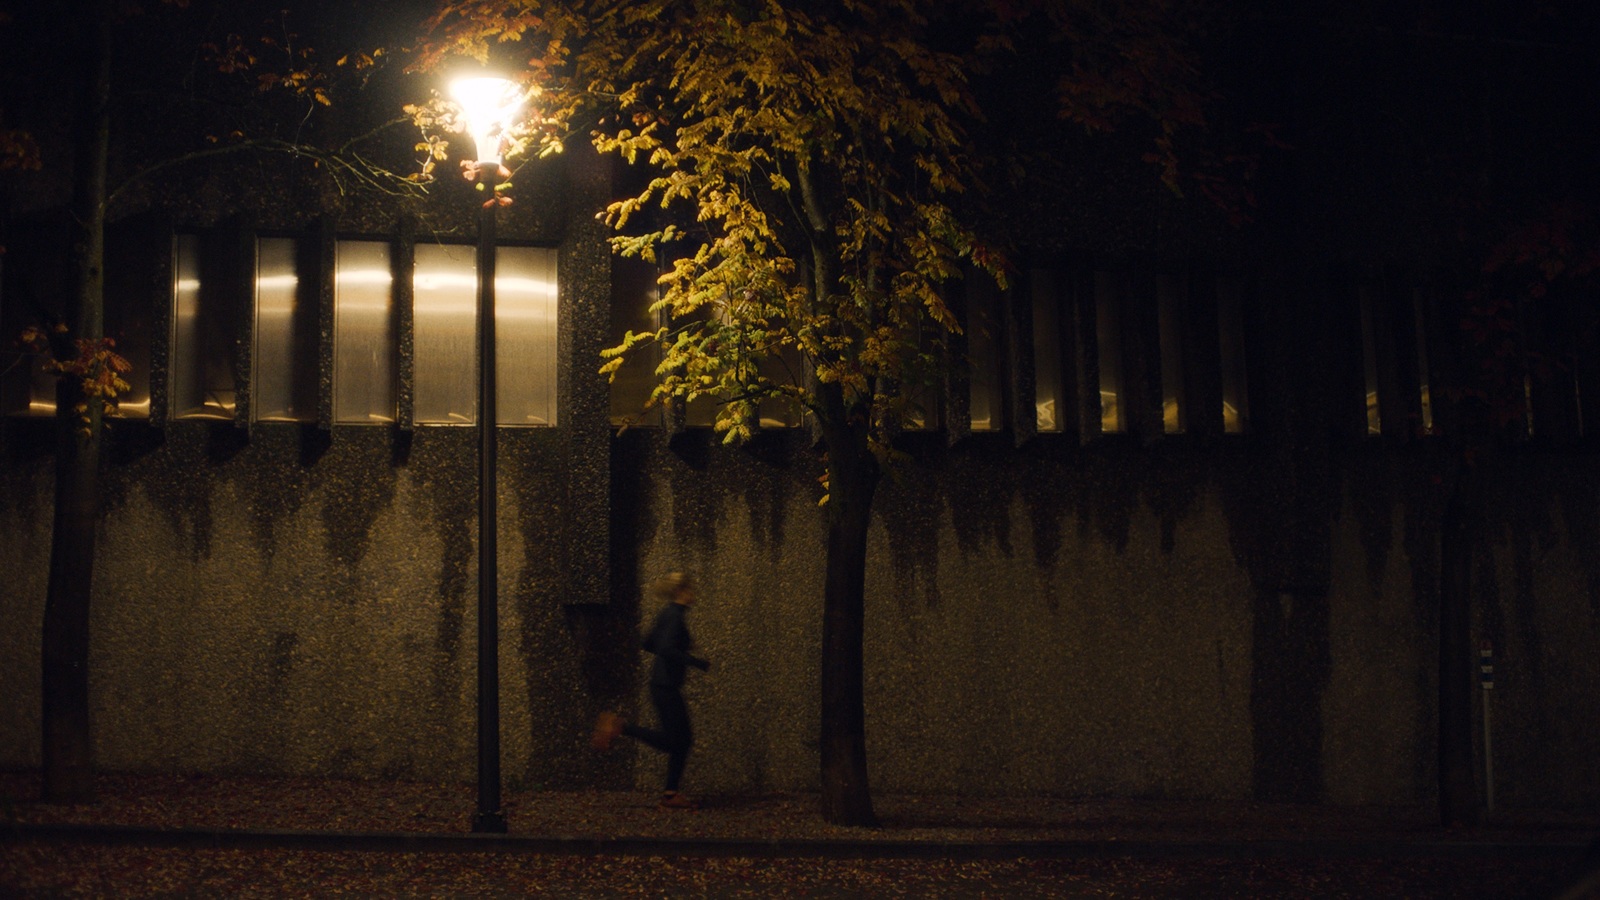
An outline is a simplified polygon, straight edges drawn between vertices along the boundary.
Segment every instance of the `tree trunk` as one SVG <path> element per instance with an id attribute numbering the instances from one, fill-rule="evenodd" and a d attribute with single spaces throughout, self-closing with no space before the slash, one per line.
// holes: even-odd
<path id="1" fill-rule="evenodd" d="M 1473 821 L 1479 811 L 1473 773 L 1472 700 L 1471 587 L 1476 531 L 1474 525 L 1480 513 L 1474 464 L 1458 457 L 1441 523 L 1439 606 L 1438 763 L 1440 824 L 1453 827 Z"/>
<path id="2" fill-rule="evenodd" d="M 44 800 L 55 802 L 83 802 L 93 798 L 92 734 L 90 727 L 88 660 L 90 603 L 100 491 L 99 472 L 102 421 L 98 401 L 91 398 L 82 413 L 76 408 L 85 400 L 78 380 L 69 374 L 60 379 L 57 390 L 57 449 L 51 555 L 42 636 L 42 759 Z M 106 0 L 89 0 L 80 11 L 85 61 L 77 109 L 71 228 L 67 340 L 56 340 L 57 356 L 77 356 L 71 339 L 97 340 L 103 336 L 104 205 L 109 138 L 111 10 Z"/>
<path id="3" fill-rule="evenodd" d="M 42 665 L 42 729 L 43 797 L 50 802 L 79 803 L 93 799 L 92 735 L 90 730 L 88 662 L 90 601 L 98 504 L 99 411 L 91 412 L 90 436 L 82 435 L 83 424 L 73 409 L 83 395 L 71 378 L 61 379 L 56 400 L 65 413 L 58 413 L 55 503 L 48 585 L 43 626 Z"/>
<path id="4" fill-rule="evenodd" d="M 879 475 L 876 461 L 867 448 L 864 425 L 829 428 L 829 519 L 823 625 L 821 684 L 821 778 L 823 818 L 830 823 L 855 826 L 876 825 L 868 782 L 864 706 L 864 600 L 868 531 L 872 504 Z"/>

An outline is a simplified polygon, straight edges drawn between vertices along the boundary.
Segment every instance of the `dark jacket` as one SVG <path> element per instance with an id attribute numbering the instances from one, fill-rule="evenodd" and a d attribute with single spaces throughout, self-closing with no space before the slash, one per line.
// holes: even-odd
<path id="1" fill-rule="evenodd" d="M 709 662 L 691 655 L 688 651 L 694 646 L 685 621 L 686 606 L 676 603 L 668 603 L 658 614 L 643 642 L 643 648 L 656 656 L 652 666 L 650 683 L 655 686 L 677 688 L 684 683 L 686 665 L 703 670 L 709 669 Z"/>

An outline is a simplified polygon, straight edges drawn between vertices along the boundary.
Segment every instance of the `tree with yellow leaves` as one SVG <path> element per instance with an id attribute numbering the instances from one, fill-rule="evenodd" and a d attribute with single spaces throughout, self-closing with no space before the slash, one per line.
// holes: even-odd
<path id="1" fill-rule="evenodd" d="M 864 582 L 874 492 L 895 459 L 894 438 L 903 423 L 932 414 L 918 405 L 954 363 L 948 342 L 963 326 L 945 297 L 962 276 L 1007 280 L 1003 256 L 975 232 L 966 195 L 981 183 L 972 133 L 984 118 L 971 77 L 1025 29 L 1104 26 L 1097 49 L 1141 77 L 1096 69 L 1087 41 L 1052 96 L 1060 115 L 1103 129 L 1131 107 L 1170 124 L 1158 146 L 1170 156 L 1172 132 L 1197 118 L 1197 104 L 1160 100 L 1197 97 L 1151 75 L 1142 64 L 1183 68 L 1186 57 L 1119 54 L 1172 23 L 1157 16 L 1114 33 L 1100 4 L 977 4 L 890 0 L 790 3 L 779 0 L 663 0 L 550 3 L 461 1 L 442 4 L 422 66 L 437 66 L 451 54 L 528 59 L 520 74 L 545 103 L 539 145 L 558 150 L 562 134 L 588 132 L 597 148 L 649 169 L 644 189 L 604 210 L 616 252 L 660 266 L 659 330 L 631 334 L 606 353 L 602 371 L 612 373 L 645 347 L 660 348 L 651 402 L 676 410 L 696 401 L 716 404 L 715 430 L 731 443 L 754 435 L 762 403 L 785 402 L 806 411 L 825 452 L 826 576 L 822 612 L 821 735 L 822 814 L 831 822 L 863 826 L 875 821 L 868 784 L 863 687 Z M 1149 13 L 1167 5 L 1154 0 L 1136 5 Z M 1047 99 L 1058 86 L 1041 77 Z"/>

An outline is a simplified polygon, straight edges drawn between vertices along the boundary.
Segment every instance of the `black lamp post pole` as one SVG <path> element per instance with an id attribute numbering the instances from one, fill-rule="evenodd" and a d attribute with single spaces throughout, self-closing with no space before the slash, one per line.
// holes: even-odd
<path id="1" fill-rule="evenodd" d="M 496 434 L 497 417 L 495 383 L 495 188 L 498 181 L 498 163 L 481 164 L 478 175 L 488 202 L 479 212 L 477 258 L 478 288 L 478 422 L 479 440 L 477 666 L 478 807 L 473 826 L 473 832 L 503 833 L 508 830 L 501 803 L 501 756 L 499 710 Z"/>

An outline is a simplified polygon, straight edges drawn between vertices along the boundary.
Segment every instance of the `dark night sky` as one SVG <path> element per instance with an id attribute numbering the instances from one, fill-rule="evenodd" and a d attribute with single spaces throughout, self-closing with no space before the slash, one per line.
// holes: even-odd
<path id="1" fill-rule="evenodd" d="M 1512 199 L 1591 195 L 1600 176 L 1600 3 L 1575 0 L 1348 0 L 1288 3 L 1234 0 L 1243 25 L 1219 42 L 1210 68 L 1226 100 L 1215 120 L 1235 128 L 1253 121 L 1275 123 L 1293 148 L 1269 161 L 1267 185 L 1300 197 L 1344 202 L 1354 190 L 1376 205 L 1409 195 L 1455 191 L 1487 172 L 1496 193 Z M 157 11 L 196 29 L 189 31 L 128 25 L 121 30 L 119 83 L 144 98 L 161 91 L 182 99 L 199 34 L 262 34 L 262 23 L 279 21 L 284 0 L 195 0 L 188 12 Z M 47 72 L 76 63 L 64 22 L 46 3 L 18 7 L 16 23 L 0 29 L 5 61 L 0 77 L 0 102 L 9 128 L 36 123 L 50 153 L 65 148 L 50 135 L 63 109 Z M 408 43 L 433 5 L 432 0 L 292 0 L 291 27 L 332 59 L 347 49 Z M 392 76 L 394 100 L 341 108 L 341 121 L 392 115 L 401 101 L 427 94 L 426 78 Z M 1043 127 L 1035 114 L 996 125 L 1021 130 Z"/>

